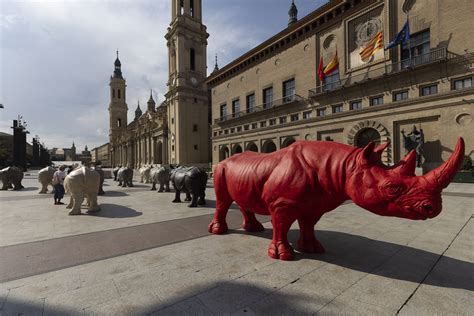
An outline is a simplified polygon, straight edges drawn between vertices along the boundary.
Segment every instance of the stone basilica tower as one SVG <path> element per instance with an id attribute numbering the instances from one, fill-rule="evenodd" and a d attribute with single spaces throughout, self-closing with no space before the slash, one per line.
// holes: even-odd
<path id="1" fill-rule="evenodd" d="M 206 27 L 202 23 L 202 0 L 171 0 L 172 12 L 172 20 L 165 37 L 169 51 L 169 76 L 168 85 L 169 89 L 166 95 L 167 102 L 168 132 L 168 144 L 169 162 L 175 164 L 200 164 L 209 162 L 209 148 L 210 144 L 208 116 L 209 99 L 205 81 L 207 74 L 207 64 L 206 59 L 207 39 L 209 35 L 206 31 Z"/>
<path id="2" fill-rule="evenodd" d="M 122 133 L 126 131 L 127 125 L 127 114 L 128 108 L 126 102 L 126 84 L 121 71 L 121 63 L 118 57 L 118 50 L 117 52 L 117 57 L 114 63 L 114 72 L 110 79 L 110 84 L 109 82 L 110 90 L 109 117 L 110 118 L 109 125 L 109 139 L 111 147 L 111 159 L 112 165 L 115 165 L 117 161 L 122 161 L 124 160 L 119 158 L 123 153 L 113 150 L 116 140 Z"/>

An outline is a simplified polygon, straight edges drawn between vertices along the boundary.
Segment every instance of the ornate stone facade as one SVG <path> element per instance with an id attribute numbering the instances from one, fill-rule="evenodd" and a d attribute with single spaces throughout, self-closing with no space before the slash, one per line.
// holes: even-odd
<path id="1" fill-rule="evenodd" d="M 121 70 L 121 63 L 117 56 L 114 73 L 110 80 L 110 103 L 109 107 L 110 125 L 109 140 L 111 166 L 126 165 L 136 168 L 146 164 L 154 164 L 169 163 L 185 165 L 208 165 L 210 153 L 209 148 L 209 103 L 207 86 L 205 82 L 207 69 L 206 54 L 208 34 L 205 27 L 202 23 L 201 0 L 171 0 L 172 8 L 172 19 L 166 37 L 169 53 L 169 70 L 168 91 L 165 95 L 166 99 L 155 111 L 155 104 L 152 95 L 148 101 L 146 113 L 142 113 L 139 104 L 136 108 L 134 121 L 127 125 L 126 85 Z"/>
<path id="2" fill-rule="evenodd" d="M 206 83 L 211 87 L 212 107 L 212 159 L 213 165 L 233 154 L 246 150 L 269 152 L 285 147 L 297 140 L 329 140 L 363 147 L 370 140 L 392 143 L 382 158 L 387 163 L 394 163 L 405 155 L 401 130 L 411 130 L 414 125 L 424 130 L 425 141 L 422 166 L 425 172 L 440 164 L 452 151 L 459 135 L 466 139 L 466 153 L 474 159 L 474 111 L 472 105 L 474 101 L 474 39 L 469 34 L 474 7 L 469 0 L 449 0 L 419 1 L 359 0 L 343 1 L 333 0 L 289 26 L 282 31 L 209 76 Z M 403 27 L 408 19 L 411 31 L 410 44 L 386 50 L 382 48 L 365 59 L 361 54 L 373 38 L 381 31 L 384 48 Z M 338 71 L 326 76 L 324 83 L 318 77 L 318 65 L 322 56 L 324 65 L 328 65 L 337 53 L 339 61 Z"/>

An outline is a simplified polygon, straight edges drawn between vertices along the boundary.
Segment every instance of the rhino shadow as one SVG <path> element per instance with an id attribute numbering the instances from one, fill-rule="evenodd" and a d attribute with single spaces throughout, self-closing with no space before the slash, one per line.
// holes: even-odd
<path id="1" fill-rule="evenodd" d="M 115 218 L 127 218 L 140 216 L 144 213 L 138 212 L 135 210 L 124 206 L 115 204 L 104 204 L 100 203 L 101 211 L 98 212 L 88 213 L 86 213 L 90 216 L 98 217 Z"/>
<path id="2" fill-rule="evenodd" d="M 407 246 L 376 240 L 361 236 L 335 231 L 316 230 L 316 235 L 327 251 L 323 254 L 312 254 L 296 252 L 295 260 L 309 259 L 322 261 L 357 271 L 383 276 L 389 278 L 442 287 L 463 289 L 474 292 L 474 263 L 457 259 L 423 250 Z M 261 233 L 248 233 L 241 230 L 228 230 L 231 232 L 272 239 L 272 229 L 270 228 Z M 294 248 L 299 237 L 299 229 L 291 229 L 288 235 L 288 239 Z"/>
<path id="3" fill-rule="evenodd" d="M 105 194 L 103 196 L 111 197 L 112 196 L 126 196 L 130 195 L 126 193 L 121 191 L 105 191 Z"/>

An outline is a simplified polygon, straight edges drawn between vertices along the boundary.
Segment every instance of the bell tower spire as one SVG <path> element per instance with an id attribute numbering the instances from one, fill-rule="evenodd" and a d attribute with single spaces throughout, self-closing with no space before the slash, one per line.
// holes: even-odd
<path id="1" fill-rule="evenodd" d="M 294 0 L 292 0 L 292 2 L 290 6 L 290 8 L 288 12 L 289 17 L 288 26 L 292 25 L 293 24 L 298 20 L 297 16 L 298 12 L 296 5 L 294 4 Z"/>
<path id="2" fill-rule="evenodd" d="M 109 111 L 109 141 L 112 149 L 114 148 L 117 138 L 126 130 L 127 124 L 127 116 L 128 108 L 126 102 L 126 82 L 122 75 L 121 62 L 118 58 L 118 49 L 116 53 L 117 55 L 114 64 L 114 69 L 113 73 L 110 77 L 109 86 L 110 100 L 108 109 Z M 112 164 L 115 165 L 118 160 L 115 156 L 118 152 L 112 152 L 111 155 Z"/>
<path id="3" fill-rule="evenodd" d="M 204 82 L 207 76 L 207 39 L 209 35 L 206 31 L 206 27 L 202 23 L 202 0 L 171 0 L 172 19 L 168 32 L 165 36 L 169 52 L 169 90 L 166 95 L 168 126 L 168 147 L 169 163 L 188 164 L 209 163 L 209 123 L 208 119 L 209 105 L 207 88 Z"/>

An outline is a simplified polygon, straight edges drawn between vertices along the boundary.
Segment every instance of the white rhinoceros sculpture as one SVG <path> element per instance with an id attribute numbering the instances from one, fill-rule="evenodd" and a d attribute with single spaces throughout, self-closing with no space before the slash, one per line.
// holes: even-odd
<path id="1" fill-rule="evenodd" d="M 42 186 L 41 190 L 39 191 L 40 195 L 48 192 L 48 185 L 52 185 L 52 179 L 54 174 L 56 170 L 53 166 L 49 166 L 42 169 L 38 172 L 38 181 Z"/>
<path id="2" fill-rule="evenodd" d="M 83 167 L 76 169 L 67 175 L 64 182 L 65 191 L 70 194 L 71 198 L 67 208 L 72 208 L 68 215 L 81 215 L 81 206 L 85 197 L 88 201 L 88 212 L 96 212 L 100 211 L 100 207 L 98 206 L 97 199 L 100 183 L 100 174 L 96 171 L 87 167 Z"/>

